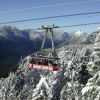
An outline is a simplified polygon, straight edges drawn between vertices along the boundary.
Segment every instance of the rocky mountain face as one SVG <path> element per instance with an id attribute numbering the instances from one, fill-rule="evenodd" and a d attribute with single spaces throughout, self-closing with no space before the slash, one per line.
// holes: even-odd
<path id="1" fill-rule="evenodd" d="M 0 78 L 3 74 L 4 77 L 8 72 L 9 70 L 14 68 L 14 65 L 16 69 L 17 66 L 16 66 L 19 61 L 20 57 L 22 56 L 23 58 L 28 55 L 39 50 L 43 40 L 44 32 L 40 32 L 31 30 L 22 30 L 22 31 L 16 28 L 17 27 L 6 26 L 2 26 L 4 27 L 0 27 Z M 70 39 L 69 35 L 67 34 L 69 33 L 63 32 L 63 33 L 58 31 L 54 31 L 55 39 L 55 44 L 56 46 L 66 41 L 69 41 Z M 47 48 L 51 47 L 50 37 L 48 35 L 48 39 L 45 41 L 47 41 L 45 45 L 45 48 Z"/>
<path id="2" fill-rule="evenodd" d="M 60 67 L 59 71 L 53 72 L 44 71 L 34 70 L 29 69 L 27 65 L 29 61 L 28 60 L 30 59 L 28 59 L 30 55 L 26 57 L 22 60 L 19 62 L 19 66 L 17 72 L 13 73 L 10 73 L 9 77 L 5 79 L 2 78 L 0 81 L 0 99 L 3 100 L 100 100 L 100 95 L 99 90 L 100 84 L 99 79 L 100 73 L 99 75 L 100 69 L 100 34 L 98 33 L 91 33 L 96 35 L 95 36 L 94 38 L 93 35 L 88 35 L 83 43 L 81 40 L 81 39 L 75 44 L 76 43 L 71 43 L 65 46 L 58 49 L 58 56 L 60 59 Z M 88 79 L 85 84 L 83 84 L 76 78 L 79 73 L 78 73 L 82 64 L 86 64 L 83 66 L 86 66 L 87 70 L 91 77 L 89 77 L 89 81 Z M 91 36 L 91 39 L 89 39 L 93 42 L 88 41 L 91 43 L 87 43 L 87 38 L 89 38 L 89 36 Z M 79 78 L 84 78 L 83 76 L 79 76 Z M 85 78 L 87 77 L 86 75 Z"/>

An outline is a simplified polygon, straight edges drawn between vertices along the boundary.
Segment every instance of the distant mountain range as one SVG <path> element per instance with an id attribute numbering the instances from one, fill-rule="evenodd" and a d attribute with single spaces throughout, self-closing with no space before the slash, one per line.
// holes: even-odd
<path id="1" fill-rule="evenodd" d="M 44 32 L 40 32 L 31 30 L 20 30 L 15 27 L 7 26 L 2 26 L 4 27 L 0 27 L 0 76 L 5 74 L 8 70 L 9 69 L 13 68 L 19 61 L 21 56 L 24 57 L 30 54 L 39 50 L 41 46 L 43 40 Z M 69 34 L 67 32 L 63 32 L 57 31 L 55 29 L 54 34 L 54 38 L 55 46 L 57 46 L 62 43 L 67 41 L 68 43 L 70 39 L 70 38 Z M 49 35 L 46 41 L 45 48 L 50 48 L 51 46 L 50 37 Z"/>

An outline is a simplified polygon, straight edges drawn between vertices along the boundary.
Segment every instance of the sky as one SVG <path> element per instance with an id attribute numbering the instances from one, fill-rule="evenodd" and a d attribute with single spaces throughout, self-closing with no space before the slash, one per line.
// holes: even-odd
<path id="1" fill-rule="evenodd" d="M 100 11 L 100 0 L 0 0 L 0 23 L 5 22 L 18 20 L 29 19 L 44 17 L 47 17 L 61 15 L 71 14 L 80 13 L 91 12 Z M 43 25 L 50 25 L 54 24 L 58 26 L 65 26 L 75 24 L 81 24 L 95 22 L 100 22 L 100 14 L 96 14 L 94 15 L 80 16 L 72 17 L 58 18 L 52 19 L 40 20 L 25 22 L 21 23 L 5 24 L 3 25 L 8 25 L 16 27 L 19 29 L 29 29 L 40 28 L 42 24 Z M 96 31 L 97 27 L 100 26 L 100 25 L 89 25 L 91 26 L 87 26 L 75 27 L 59 29 L 62 30 L 70 32 L 79 30 L 87 32 L 94 31 Z M 0 26 L 4 26 L 2 25 L 0 25 Z"/>

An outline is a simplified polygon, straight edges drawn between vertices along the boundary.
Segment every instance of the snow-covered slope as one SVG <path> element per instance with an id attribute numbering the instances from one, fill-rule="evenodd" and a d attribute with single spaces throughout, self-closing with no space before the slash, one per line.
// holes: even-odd
<path id="1" fill-rule="evenodd" d="M 97 59 L 98 58 L 98 54 L 93 56 L 94 48 L 93 50 L 94 44 L 83 44 L 79 42 L 75 44 L 70 44 L 60 48 L 56 51 L 58 51 L 58 56 L 60 59 L 60 70 L 56 72 L 41 71 L 37 70 L 33 70 L 29 69 L 27 65 L 30 55 L 26 57 L 19 63 L 19 67 L 16 73 L 15 74 L 11 73 L 8 78 L 0 80 L 0 99 L 3 100 L 99 100 L 100 98 L 99 94 L 100 87 L 99 76 L 100 69 L 99 67 L 100 65 L 97 63 L 95 63 L 95 61 L 93 58 Z M 88 80 L 87 84 L 82 84 L 76 80 L 76 76 L 78 73 L 79 69 L 82 64 L 83 63 L 87 65 L 87 68 L 90 73 L 92 77 Z M 93 66 L 96 64 L 99 65 L 97 66 Z"/>
<path id="2" fill-rule="evenodd" d="M 1 98 L 5 98 L 8 100 L 12 100 L 16 98 L 18 100 L 72 100 L 70 99 L 71 97 L 73 95 L 69 94 L 70 97 L 68 97 L 69 96 L 65 93 L 71 93 L 71 90 L 73 94 L 73 90 L 70 88 L 73 88 L 74 85 L 76 87 L 78 84 L 76 81 L 77 85 L 72 82 L 74 82 L 73 78 L 75 74 L 75 70 L 71 68 L 79 69 L 78 68 L 80 64 L 80 60 L 84 53 L 84 51 L 85 53 L 88 47 L 89 50 L 91 46 L 87 46 L 87 47 L 83 45 L 79 45 L 75 44 L 77 45 L 68 45 L 65 47 L 59 49 L 59 51 L 58 55 L 61 60 L 60 61 L 60 70 L 56 72 L 43 72 L 36 70 L 32 70 L 28 69 L 27 65 L 28 59 L 28 57 L 25 58 L 19 63 L 19 67 L 17 71 L 13 77 L 12 79 L 11 74 L 8 78 L 1 82 L 2 86 L 0 90 L 1 90 Z M 7 96 L 4 97 L 5 93 L 7 93 Z M 6 82 L 5 84 L 5 80 L 7 80 Z M 75 96 L 78 95 L 77 93 Z M 66 99 L 66 94 L 67 96 L 67 98 Z"/>

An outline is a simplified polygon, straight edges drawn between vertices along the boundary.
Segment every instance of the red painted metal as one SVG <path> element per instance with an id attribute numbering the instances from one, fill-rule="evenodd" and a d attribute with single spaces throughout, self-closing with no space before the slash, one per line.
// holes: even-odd
<path id="1" fill-rule="evenodd" d="M 54 67 L 56 66 L 53 66 L 49 65 L 51 66 L 42 65 L 30 64 L 29 62 L 28 66 L 29 68 L 35 70 L 36 69 L 40 70 L 53 71 L 58 71 L 59 69 L 59 67 L 58 66 Z"/>

